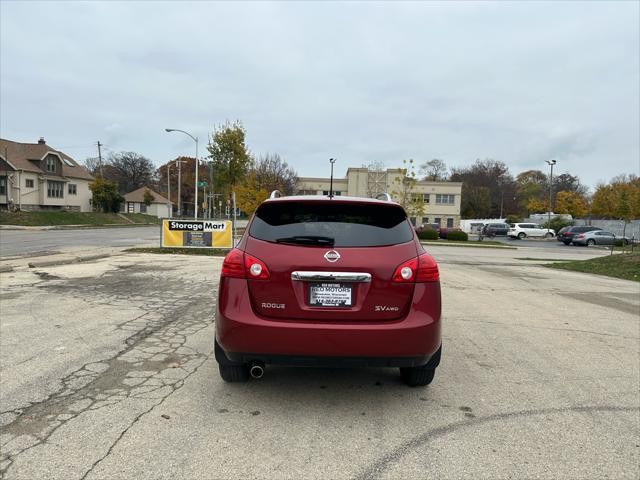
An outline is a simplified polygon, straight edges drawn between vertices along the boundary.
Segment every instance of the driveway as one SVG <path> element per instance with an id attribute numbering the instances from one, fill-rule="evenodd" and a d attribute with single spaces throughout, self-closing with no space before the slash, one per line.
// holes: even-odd
<path id="1" fill-rule="evenodd" d="M 437 246 L 429 248 L 440 262 L 444 311 L 443 361 L 430 387 L 413 389 L 402 385 L 396 370 L 304 369 L 268 367 L 263 379 L 242 384 L 224 384 L 219 377 L 212 355 L 213 317 L 221 258 L 138 254 L 113 257 L 93 262 L 0 274 L 2 313 L 0 320 L 0 420 L 1 470 L 4 478 L 114 479 L 313 478 L 322 479 L 477 478 L 637 478 L 640 473 L 639 343 L 640 283 L 545 268 L 520 259 L 522 251 Z"/>

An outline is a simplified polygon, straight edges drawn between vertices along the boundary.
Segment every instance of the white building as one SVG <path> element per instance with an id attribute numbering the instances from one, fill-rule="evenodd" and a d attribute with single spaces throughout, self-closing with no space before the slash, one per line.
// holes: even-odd
<path id="1" fill-rule="evenodd" d="M 14 207 L 23 210 L 64 210 L 84 212 L 90 212 L 92 195 L 88 184 L 94 179 L 87 170 L 66 154 L 47 145 L 43 137 L 36 143 L 23 143 L 0 139 L 0 208 Z"/>
<path id="2" fill-rule="evenodd" d="M 418 197 L 423 204 L 423 214 L 411 216 L 411 220 L 415 224 L 437 223 L 442 226 L 451 227 L 458 227 L 460 222 L 461 194 L 462 182 L 417 181 L 411 189 L 411 195 Z M 397 200 L 400 194 L 395 192 L 402 189 L 404 177 L 403 169 L 389 169 L 382 171 L 375 171 L 364 168 L 348 168 L 346 178 L 334 178 L 333 183 L 334 195 L 343 195 L 374 198 L 381 193 L 388 193 Z M 297 184 L 297 194 L 304 195 L 328 195 L 330 187 L 330 178 L 300 177 Z"/>
<path id="3" fill-rule="evenodd" d="M 125 201 L 122 206 L 121 211 L 124 213 L 138 213 L 156 216 L 158 218 L 170 218 L 170 203 L 168 199 L 147 187 L 142 187 L 124 195 Z M 149 205 L 146 205 L 144 197 L 146 191 L 149 191 L 153 199 Z"/>

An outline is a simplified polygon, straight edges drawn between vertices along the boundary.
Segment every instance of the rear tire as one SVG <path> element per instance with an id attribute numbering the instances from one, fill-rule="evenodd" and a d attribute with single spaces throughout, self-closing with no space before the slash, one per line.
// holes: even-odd
<path id="1" fill-rule="evenodd" d="M 552 238 L 553 236 L 554 235 L 550 233 L 546 233 L 548 234 L 545 234 L 545 238 Z"/>
<path id="2" fill-rule="evenodd" d="M 586 245 L 589 246 L 595 245 L 595 241 L 593 239 L 589 239 L 588 241 L 587 239 Z"/>
<path id="3" fill-rule="evenodd" d="M 429 385 L 433 381 L 435 373 L 435 368 L 429 368 L 425 365 L 420 367 L 410 367 L 400 368 L 401 378 L 406 385 L 413 387 L 424 386 Z"/>
<path id="4" fill-rule="evenodd" d="M 248 364 L 230 362 L 226 355 L 216 339 L 214 341 L 214 347 L 215 357 L 219 367 L 219 371 L 220 375 L 225 382 L 245 382 L 249 379 L 250 373 Z"/>
<path id="5" fill-rule="evenodd" d="M 239 365 L 227 365 L 219 364 L 219 369 L 220 375 L 225 382 L 233 383 L 234 382 L 247 382 L 250 376 L 249 367 L 243 364 Z"/>
<path id="6" fill-rule="evenodd" d="M 526 238 L 526 234 L 524 232 L 520 232 L 517 237 L 519 237 L 517 238 L 521 240 L 525 238 Z"/>

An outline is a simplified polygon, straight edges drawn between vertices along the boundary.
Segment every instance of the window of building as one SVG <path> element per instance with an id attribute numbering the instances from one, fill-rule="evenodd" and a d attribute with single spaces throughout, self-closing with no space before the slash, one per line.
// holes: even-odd
<path id="1" fill-rule="evenodd" d="M 7 191 L 7 177 L 5 176 L 0 176 L 0 195 L 6 195 Z"/>
<path id="2" fill-rule="evenodd" d="M 50 173 L 55 173 L 56 171 L 56 162 L 57 158 L 54 154 L 49 154 L 46 158 L 46 171 Z"/>
<path id="3" fill-rule="evenodd" d="M 452 228 L 453 226 L 453 218 L 448 218 L 447 221 L 447 226 L 448 228 Z"/>
<path id="4" fill-rule="evenodd" d="M 302 189 L 304 190 L 299 190 L 297 193 L 297 195 L 316 195 L 316 190 L 306 190 Z"/>
<path id="5" fill-rule="evenodd" d="M 143 203 L 141 203 L 140 206 L 140 213 L 147 213 L 147 205 Z"/>
<path id="6" fill-rule="evenodd" d="M 340 196 L 342 192 L 334 190 L 333 192 L 334 196 Z M 322 192 L 324 196 L 328 196 L 330 191 L 326 190 Z"/>
<path id="7" fill-rule="evenodd" d="M 449 194 L 436 194 L 436 204 L 440 204 L 453 205 L 455 200 L 455 195 Z"/>
<path id="8" fill-rule="evenodd" d="M 25 187 L 28 188 L 34 188 L 34 180 L 32 179 L 25 179 Z"/>
<path id="9" fill-rule="evenodd" d="M 441 225 L 441 218 L 439 217 L 435 217 L 434 222 L 435 224 L 440 225 Z"/>
<path id="10" fill-rule="evenodd" d="M 53 198 L 63 198 L 64 194 L 64 182 L 51 181 L 47 181 L 47 191 L 48 197 Z"/>
<path id="11" fill-rule="evenodd" d="M 424 204 L 429 204 L 430 202 L 430 194 L 426 193 L 428 194 L 422 194 L 422 200 Z"/>
<path id="12" fill-rule="evenodd" d="M 75 184 L 68 184 L 68 193 L 71 195 L 76 195 L 77 193 L 77 185 Z"/>

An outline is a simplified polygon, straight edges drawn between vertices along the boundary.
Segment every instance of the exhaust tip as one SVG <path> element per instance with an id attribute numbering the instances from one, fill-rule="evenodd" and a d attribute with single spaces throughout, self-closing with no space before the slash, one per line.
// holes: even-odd
<path id="1" fill-rule="evenodd" d="M 263 377 L 264 373 L 264 368 L 262 365 L 258 364 L 253 364 L 250 368 L 250 373 L 251 377 L 255 379 L 259 379 Z"/>

